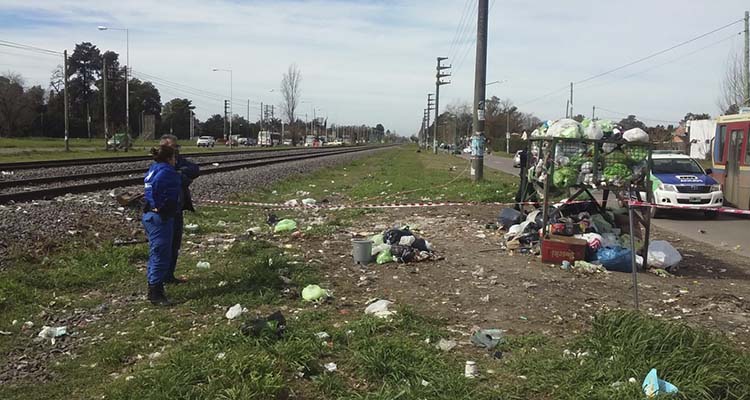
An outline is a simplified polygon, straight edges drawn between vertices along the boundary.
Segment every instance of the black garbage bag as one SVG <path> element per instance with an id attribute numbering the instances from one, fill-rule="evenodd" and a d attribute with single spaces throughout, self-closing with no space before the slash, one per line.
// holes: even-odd
<path id="1" fill-rule="evenodd" d="M 286 319 L 280 311 L 277 311 L 264 318 L 253 319 L 253 320 L 243 323 L 240 329 L 242 334 L 249 336 L 259 337 L 267 333 L 278 338 L 282 337 L 286 328 Z"/>
<path id="2" fill-rule="evenodd" d="M 268 214 L 267 217 L 266 223 L 270 226 L 275 226 L 276 224 L 280 219 L 274 214 Z"/>
<path id="3" fill-rule="evenodd" d="M 413 248 L 420 251 L 432 251 L 428 248 L 426 240 L 421 238 L 417 238 L 411 246 Z"/>
<path id="4" fill-rule="evenodd" d="M 383 237 L 384 243 L 394 245 L 400 242 L 401 237 L 406 236 L 415 236 L 410 230 L 406 229 L 391 229 L 384 232 Z"/>
<path id="5" fill-rule="evenodd" d="M 497 219 L 502 229 L 507 230 L 512 226 L 521 223 L 522 214 L 518 210 L 511 208 L 504 208 L 499 212 Z"/>
<path id="6" fill-rule="evenodd" d="M 391 246 L 391 252 L 392 256 L 396 257 L 398 262 L 406 263 L 412 261 L 416 258 L 417 254 L 417 250 L 409 246 L 400 245 L 396 244 Z"/>

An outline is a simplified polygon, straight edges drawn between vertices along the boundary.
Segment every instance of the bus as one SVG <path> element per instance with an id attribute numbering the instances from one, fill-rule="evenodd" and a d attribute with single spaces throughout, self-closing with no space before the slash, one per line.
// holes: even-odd
<path id="1" fill-rule="evenodd" d="M 742 108 L 739 114 L 726 115 L 718 117 L 712 155 L 713 165 L 713 177 L 723 185 L 725 202 L 740 209 L 750 209 L 750 145 L 748 141 L 750 134 L 750 108 Z"/>

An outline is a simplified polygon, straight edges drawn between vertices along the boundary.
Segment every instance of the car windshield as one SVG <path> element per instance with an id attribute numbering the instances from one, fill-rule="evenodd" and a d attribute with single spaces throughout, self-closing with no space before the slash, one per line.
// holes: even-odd
<path id="1" fill-rule="evenodd" d="M 680 174 L 684 173 L 699 174 L 703 174 L 704 172 L 700 166 L 692 159 L 652 159 L 653 163 L 652 172 L 655 174 Z"/>

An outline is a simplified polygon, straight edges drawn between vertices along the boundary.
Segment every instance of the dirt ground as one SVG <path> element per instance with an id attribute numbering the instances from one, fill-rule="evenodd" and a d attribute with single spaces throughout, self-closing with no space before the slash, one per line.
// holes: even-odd
<path id="1" fill-rule="evenodd" d="M 499 210 L 494 206 L 385 209 L 360 218 L 358 225 L 327 238 L 287 239 L 304 250 L 307 260 L 318 264 L 328 281 L 321 283 L 334 291 L 344 314 L 347 307 L 358 309 L 370 298 L 387 298 L 401 305 L 408 305 L 428 315 L 445 318 L 456 332 L 466 334 L 472 326 L 505 329 L 511 335 L 534 333 L 567 339 L 586 328 L 593 315 L 602 310 L 634 308 L 632 274 L 611 272 L 589 274 L 562 270 L 558 265 L 544 264 L 538 256 L 508 253 L 500 249 L 503 231 L 485 229 L 486 224 L 494 221 Z M 675 276 L 661 277 L 648 273 L 638 273 L 640 308 L 655 316 L 702 326 L 726 335 L 743 348 L 750 339 L 750 303 L 747 299 L 750 288 L 750 268 L 746 259 L 721 248 L 716 248 L 665 232 L 655 231 L 651 238 L 668 240 L 683 254 L 683 260 Z M 350 254 L 352 235 L 372 234 L 392 226 L 407 224 L 432 244 L 444 260 L 405 264 L 369 265 L 365 270 L 353 264 Z"/>

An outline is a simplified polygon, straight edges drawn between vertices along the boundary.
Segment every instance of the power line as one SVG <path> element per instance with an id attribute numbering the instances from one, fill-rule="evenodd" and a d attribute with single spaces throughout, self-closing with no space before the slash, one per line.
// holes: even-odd
<path id="1" fill-rule="evenodd" d="M 52 55 L 57 56 L 62 56 L 64 53 L 60 52 L 47 49 L 37 47 L 23 44 L 4 40 L 0 40 L 0 46 L 9 47 L 24 50 L 36 52 L 42 54 Z"/>
<path id="2" fill-rule="evenodd" d="M 624 116 L 636 115 L 633 113 L 624 113 L 617 111 L 601 107 L 597 105 L 595 109 L 605 111 L 612 113 Z M 644 120 L 656 122 L 672 123 L 679 122 L 678 120 L 666 120 L 651 118 L 643 117 L 639 117 L 639 119 Z"/>
<path id="3" fill-rule="evenodd" d="M 642 74 L 666 65 L 671 64 L 708 48 L 718 45 L 736 37 L 744 33 L 743 31 L 733 34 L 720 40 L 713 42 L 707 45 L 660 64 L 647 68 L 626 76 L 609 81 L 582 87 L 581 89 L 587 89 L 610 84 Z"/>
<path id="4" fill-rule="evenodd" d="M 460 56 L 456 58 L 456 65 L 453 69 L 455 74 L 459 71 L 463 65 L 464 61 L 466 57 L 470 52 L 471 48 L 476 44 L 476 19 L 472 19 L 470 23 L 467 25 L 468 29 L 467 31 L 470 36 L 467 38 L 468 42 L 464 46 L 463 48 L 459 47 L 458 52 L 462 52 Z M 472 8 L 472 13 L 477 10 L 477 7 Z"/>
<path id="5" fill-rule="evenodd" d="M 690 43 L 736 24 L 744 21 L 744 19 L 740 19 L 700 35 L 682 42 L 670 47 L 633 61 L 612 69 L 578 81 L 574 82 L 574 84 L 580 84 L 628 67 L 665 53 Z"/>
<path id="6" fill-rule="evenodd" d="M 459 32 L 462 32 L 464 27 L 463 25 L 467 22 L 468 11 L 473 0 L 466 0 L 462 15 L 456 27 L 455 33 L 450 45 L 447 53 L 449 58 L 453 58 L 455 47 L 457 45 L 459 37 Z"/>

